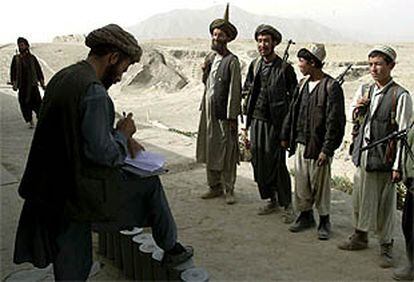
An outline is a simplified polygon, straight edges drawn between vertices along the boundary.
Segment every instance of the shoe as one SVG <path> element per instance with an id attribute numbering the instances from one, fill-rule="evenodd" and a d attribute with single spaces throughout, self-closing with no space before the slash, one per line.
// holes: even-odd
<path id="1" fill-rule="evenodd" d="M 286 224 L 290 224 L 294 221 L 295 217 L 295 215 L 293 209 L 291 205 L 290 205 L 286 207 L 285 207 L 282 214 L 282 222 Z"/>
<path id="2" fill-rule="evenodd" d="M 210 189 L 208 192 L 204 193 L 201 197 L 203 199 L 210 199 L 220 197 L 225 193 L 221 190 L 214 190 Z"/>
<path id="3" fill-rule="evenodd" d="M 165 252 L 162 260 L 162 264 L 167 265 L 167 267 L 173 267 L 185 262 L 191 258 L 194 254 L 194 250 L 193 247 L 189 246 L 183 246 L 179 243 L 176 243 L 175 249 L 176 249 L 177 245 L 180 250 L 177 252 L 178 251 L 170 252 L 172 251 L 167 251 Z"/>
<path id="4" fill-rule="evenodd" d="M 393 245 L 393 240 L 389 243 L 387 243 L 381 244 L 380 249 L 380 257 L 379 266 L 382 268 L 389 268 L 393 266 L 393 257 L 392 253 Z"/>
<path id="5" fill-rule="evenodd" d="M 296 232 L 300 232 L 304 230 L 312 228 L 316 226 L 316 223 L 313 216 L 313 211 L 311 210 L 309 211 L 305 211 L 300 213 L 300 214 L 294 223 L 294 224 L 289 227 L 289 231 L 296 233 Z"/>
<path id="6" fill-rule="evenodd" d="M 259 208 L 258 215 L 266 215 L 277 212 L 278 210 L 278 206 L 277 202 L 273 201 L 269 201 L 267 204 Z"/>
<path id="7" fill-rule="evenodd" d="M 401 268 L 395 269 L 392 276 L 394 280 L 401 281 L 413 281 L 414 279 L 414 265 L 412 264 L 410 264 L 406 266 Z"/>
<path id="8" fill-rule="evenodd" d="M 354 251 L 355 250 L 362 250 L 368 248 L 368 241 L 367 232 L 358 231 L 356 230 L 349 238 L 348 240 L 344 242 L 339 244 L 337 247 L 342 250 Z"/>
<path id="9" fill-rule="evenodd" d="M 234 193 L 232 192 L 227 192 L 225 196 L 226 203 L 229 205 L 235 204 L 236 202 L 235 198 L 234 197 Z"/>
<path id="10" fill-rule="evenodd" d="M 331 226 L 329 218 L 329 215 L 325 215 L 327 216 L 320 216 L 320 221 L 317 231 L 318 229 L 318 239 L 321 240 L 329 240 L 331 231 Z"/>

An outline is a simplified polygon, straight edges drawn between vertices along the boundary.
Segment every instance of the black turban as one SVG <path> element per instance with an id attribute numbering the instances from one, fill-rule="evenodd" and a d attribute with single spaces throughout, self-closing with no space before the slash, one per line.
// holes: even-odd
<path id="1" fill-rule="evenodd" d="M 110 24 L 95 30 L 89 33 L 85 40 L 85 45 L 92 49 L 97 46 L 102 45 L 110 45 L 114 46 L 129 56 L 133 62 L 138 62 L 140 59 L 142 54 L 142 50 L 134 36 L 117 25 L 115 24 Z"/>
<path id="2" fill-rule="evenodd" d="M 231 23 L 222 19 L 215 19 L 210 25 L 210 34 L 213 34 L 214 29 L 217 28 L 221 30 L 226 33 L 229 38 L 229 41 L 233 41 L 237 36 L 238 32 L 235 26 Z"/>
<path id="3" fill-rule="evenodd" d="M 19 37 L 17 40 L 17 44 L 23 43 L 27 45 L 28 46 L 30 46 L 28 40 L 27 39 L 23 37 Z"/>
<path id="4" fill-rule="evenodd" d="M 281 42 L 282 38 L 282 36 L 280 32 L 278 31 L 273 27 L 269 25 L 263 24 L 262 24 L 257 27 L 257 28 L 254 35 L 255 40 L 257 41 L 258 36 L 261 34 L 267 34 L 271 36 L 272 36 L 273 40 L 276 41 L 276 45 L 277 45 Z"/>

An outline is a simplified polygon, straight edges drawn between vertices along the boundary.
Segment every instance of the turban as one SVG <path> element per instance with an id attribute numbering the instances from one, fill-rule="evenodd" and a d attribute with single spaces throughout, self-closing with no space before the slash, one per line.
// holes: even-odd
<path id="1" fill-rule="evenodd" d="M 27 39 L 23 37 L 19 37 L 17 40 L 17 44 L 23 43 L 27 45 L 28 47 L 29 45 L 29 43 Z"/>
<path id="2" fill-rule="evenodd" d="M 395 50 L 389 46 L 383 45 L 379 45 L 370 50 L 368 54 L 368 58 L 373 52 L 379 52 L 387 56 L 394 62 L 396 59 L 397 55 Z"/>
<path id="3" fill-rule="evenodd" d="M 225 13 L 224 18 L 225 19 L 217 19 L 213 21 L 210 25 L 209 30 L 210 30 L 210 34 L 213 34 L 214 29 L 218 28 L 219 29 L 226 33 L 229 38 L 229 42 L 230 41 L 234 40 L 237 36 L 238 32 L 236 27 L 231 23 L 229 21 L 229 4 L 227 4 Z"/>
<path id="4" fill-rule="evenodd" d="M 110 24 L 95 30 L 89 33 L 85 40 L 85 45 L 92 49 L 97 46 L 102 45 L 111 45 L 115 47 L 123 52 L 129 56 L 133 62 L 138 62 L 140 59 L 142 54 L 142 50 L 134 36 L 117 25 L 115 24 Z"/>
<path id="5" fill-rule="evenodd" d="M 282 36 L 280 32 L 278 31 L 273 27 L 269 25 L 264 24 L 260 24 L 256 29 L 254 36 L 255 40 L 257 41 L 258 36 L 261 34 L 267 34 L 271 36 L 272 36 L 273 40 L 276 41 L 276 45 L 277 45 L 281 42 L 282 38 Z"/>

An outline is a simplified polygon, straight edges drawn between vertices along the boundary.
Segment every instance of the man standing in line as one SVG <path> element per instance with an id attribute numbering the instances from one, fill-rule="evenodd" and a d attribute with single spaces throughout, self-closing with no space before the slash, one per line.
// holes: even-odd
<path id="1" fill-rule="evenodd" d="M 203 68 L 203 81 L 205 85 L 204 93 L 200 108 L 201 112 L 198 133 L 196 155 L 197 162 L 202 163 L 206 163 L 207 177 L 207 181 L 209 186 L 209 191 L 202 195 L 203 200 L 222 196 L 225 192 L 226 203 L 231 204 L 235 203 L 234 194 L 234 186 L 236 179 L 237 165 L 239 158 L 238 135 L 238 123 L 237 119 L 241 111 L 241 80 L 240 65 L 237 57 L 228 50 L 227 43 L 235 39 L 238 33 L 236 28 L 233 24 L 229 22 L 228 13 L 229 6 L 227 5 L 224 19 L 216 19 L 210 25 L 210 32 L 212 36 L 212 43 L 211 48 L 214 52 L 210 53 L 206 58 Z"/>
<path id="2" fill-rule="evenodd" d="M 243 89 L 243 94 L 247 96 L 247 102 L 246 113 L 247 117 L 246 128 L 250 128 L 251 149 L 254 178 L 258 185 L 260 196 L 263 200 L 269 199 L 268 203 L 259 210 L 258 215 L 265 215 L 278 211 L 278 205 L 284 207 L 284 222 L 292 222 L 293 212 L 291 205 L 291 184 L 289 172 L 286 165 L 286 157 L 285 148 L 281 148 L 279 137 L 284 119 L 289 109 L 290 100 L 297 85 L 297 78 L 292 66 L 283 60 L 275 53 L 274 49 L 282 41 L 282 35 L 273 26 L 262 24 L 257 27 L 254 36 L 260 56 L 251 62 Z"/>
<path id="3" fill-rule="evenodd" d="M 299 61 L 298 65 L 301 72 L 305 77 L 299 84 L 294 96 L 289 113 L 285 120 L 281 135 L 282 146 L 290 149 L 290 155 L 296 152 L 295 165 L 295 198 L 296 208 L 300 213 L 293 225 L 288 229 L 292 232 L 298 232 L 316 226 L 312 208 L 314 203 L 319 214 L 318 239 L 327 241 L 330 237 L 331 228 L 329 215 L 330 211 L 330 194 L 331 164 L 334 152 L 340 145 L 344 134 L 345 122 L 344 96 L 341 86 L 330 76 L 322 71 L 324 60 L 326 56 L 324 44 L 312 44 L 308 47 L 299 50 L 298 55 Z"/>
<path id="4" fill-rule="evenodd" d="M 115 232 L 133 226 L 150 226 L 157 245 L 164 250 L 164 262 L 168 265 L 184 262 L 193 255 L 193 250 L 178 243 L 176 225 L 161 183 L 158 176 L 142 178 L 121 170 L 128 151 L 133 156 L 143 147 L 132 138 L 136 128 L 131 114 L 117 122 L 114 129 L 115 110 L 113 102 L 106 91 L 113 84 L 119 82 L 130 65 L 140 60 L 142 51 L 135 38 L 114 23 L 91 32 L 86 38 L 85 44 L 91 49 L 86 59 L 63 69 L 53 76 L 47 86 L 24 174 L 19 187 L 19 195 L 25 200 L 20 218 L 16 236 L 14 258 L 15 263 L 29 262 L 38 267 L 46 267 L 52 262 L 56 281 L 85 281 L 88 277 L 92 262 L 91 223 L 115 223 Z"/>
<path id="5" fill-rule="evenodd" d="M 10 80 L 13 86 L 13 90 L 18 91 L 18 99 L 20 107 L 24 120 L 29 126 L 29 128 L 34 128 L 34 124 L 32 116 L 32 112 L 35 112 L 36 116 L 38 116 L 41 103 L 41 98 L 38 87 L 40 82 L 41 88 L 45 89 L 44 76 L 40 65 L 36 57 L 29 50 L 30 46 L 26 38 L 20 37 L 17 40 L 19 54 L 14 55 L 12 61 L 10 71 Z"/>
<path id="6" fill-rule="evenodd" d="M 362 119 L 354 144 L 352 155 L 353 162 L 357 168 L 354 178 L 353 198 L 354 232 L 348 240 L 338 245 L 339 250 L 360 250 L 368 247 L 368 231 L 373 230 L 379 235 L 380 247 L 380 258 L 379 265 L 384 268 L 392 267 L 392 254 L 396 204 L 396 194 L 395 183 L 400 182 L 402 168 L 399 144 L 392 140 L 382 146 L 377 146 L 361 152 L 361 148 L 386 136 L 396 130 L 406 129 L 412 116 L 412 101 L 409 93 L 392 79 L 391 72 L 395 66 L 396 52 L 391 47 L 382 45 L 374 48 L 368 54 L 370 70 L 374 83 L 363 85 L 357 90 L 352 105 L 354 119 Z"/>

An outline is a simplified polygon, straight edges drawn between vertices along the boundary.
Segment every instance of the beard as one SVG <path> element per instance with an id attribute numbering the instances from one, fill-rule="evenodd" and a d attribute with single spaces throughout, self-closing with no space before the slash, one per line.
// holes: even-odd
<path id="1" fill-rule="evenodd" d="M 224 53 L 224 51 L 226 47 L 226 43 L 222 41 L 215 40 L 213 39 L 211 44 L 211 48 L 214 52 L 215 51 L 220 54 Z"/>
<path id="2" fill-rule="evenodd" d="M 22 54 L 24 54 L 28 52 L 28 48 L 17 48 L 19 49 L 19 53 Z"/>
<path id="3" fill-rule="evenodd" d="M 117 68 L 118 64 L 117 64 L 107 67 L 106 69 L 101 80 L 101 81 L 107 91 L 116 81 L 117 71 Z"/>

